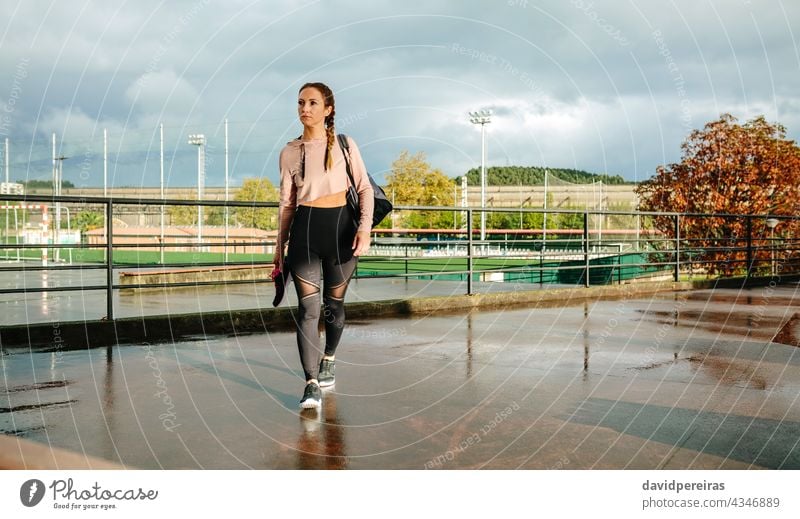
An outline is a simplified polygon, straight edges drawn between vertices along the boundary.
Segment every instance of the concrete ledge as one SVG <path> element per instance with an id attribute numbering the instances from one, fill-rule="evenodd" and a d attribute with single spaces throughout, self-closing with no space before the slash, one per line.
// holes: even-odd
<path id="1" fill-rule="evenodd" d="M 262 265 L 248 266 L 214 266 L 152 271 L 144 271 L 120 272 L 120 285 L 158 284 L 173 283 L 192 283 L 218 281 L 222 283 L 229 281 L 254 280 L 268 280 L 272 265 Z M 121 288 L 120 290 L 126 292 L 177 290 L 184 289 L 188 287 L 167 287 L 141 288 Z"/>
<path id="2" fill-rule="evenodd" d="M 126 469 L 127 467 L 106 460 L 35 442 L 23 438 L 7 435 L 0 435 L 0 470 L 95 470 L 99 469 L 112 470 Z"/>
<path id="3" fill-rule="evenodd" d="M 212 335 L 232 335 L 290 330 L 295 326 L 296 307 L 282 308 L 262 308 L 190 314 L 159 315 L 114 320 L 22 325 L 0 327 L 0 352 L 39 351 L 62 351 L 128 344 L 176 341 Z M 365 319 L 425 313 L 457 313 L 478 308 L 492 309 L 523 306 L 568 306 L 591 300 L 631 298 L 662 292 L 717 288 L 743 288 L 800 281 L 800 275 L 775 278 L 738 278 L 722 280 L 679 282 L 666 281 L 590 287 L 546 289 L 539 290 L 420 298 L 346 304 L 348 319 Z"/>

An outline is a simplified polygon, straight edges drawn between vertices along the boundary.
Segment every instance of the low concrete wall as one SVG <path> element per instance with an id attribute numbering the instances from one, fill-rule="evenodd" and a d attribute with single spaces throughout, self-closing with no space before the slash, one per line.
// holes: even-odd
<path id="1" fill-rule="evenodd" d="M 199 267 L 153 271 L 138 271 L 120 272 L 120 285 L 162 284 L 183 283 L 191 285 L 199 283 L 256 280 L 269 280 L 272 269 L 272 265 L 246 266 L 219 266 Z M 190 287 L 177 287 L 129 288 L 121 288 L 125 293 L 156 290 L 156 291 L 185 289 Z"/>

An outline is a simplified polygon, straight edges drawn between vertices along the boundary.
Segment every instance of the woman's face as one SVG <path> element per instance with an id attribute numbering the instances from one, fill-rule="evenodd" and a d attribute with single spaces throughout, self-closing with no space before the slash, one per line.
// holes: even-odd
<path id="1" fill-rule="evenodd" d="M 332 112 L 332 107 L 328 107 L 324 106 L 324 99 L 320 91 L 313 87 L 309 87 L 302 90 L 299 95 L 298 102 L 298 113 L 301 123 L 307 127 L 311 127 L 324 126 L 325 118 Z"/>

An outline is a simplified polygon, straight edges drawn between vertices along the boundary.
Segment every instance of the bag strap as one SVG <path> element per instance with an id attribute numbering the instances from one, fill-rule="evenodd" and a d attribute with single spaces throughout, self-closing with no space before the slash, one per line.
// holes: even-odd
<path id="1" fill-rule="evenodd" d="M 347 136 L 344 134 L 338 134 L 337 138 L 342 149 L 345 160 L 346 166 L 346 171 L 352 186 L 355 187 L 355 183 L 354 178 L 351 171 L 350 159 L 349 154 L 349 145 L 347 141 Z"/>

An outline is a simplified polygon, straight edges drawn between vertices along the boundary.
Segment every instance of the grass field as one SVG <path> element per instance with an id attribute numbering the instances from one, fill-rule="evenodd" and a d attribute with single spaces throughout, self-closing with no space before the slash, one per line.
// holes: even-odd
<path id="1" fill-rule="evenodd" d="M 578 284 L 583 282 L 584 260 L 553 260 L 541 262 L 534 258 L 527 259 L 494 257 L 473 259 L 473 280 L 481 280 L 484 273 L 502 271 L 502 280 L 508 282 Z M 462 257 L 428 257 L 405 259 L 366 256 L 359 261 L 358 277 L 409 275 L 425 279 L 448 280 L 466 280 L 467 259 Z M 647 259 L 638 253 L 592 259 L 591 284 L 605 284 L 633 278 L 656 270 L 642 265 Z M 221 264 L 224 260 L 223 253 L 191 252 L 164 252 L 164 264 L 195 266 Z M 159 251 L 114 250 L 114 265 L 121 267 L 157 267 L 161 264 Z M 60 260 L 83 264 L 105 264 L 105 249 L 60 249 Z M 272 254 L 236 254 L 230 253 L 227 262 L 263 264 L 272 263 Z M 34 263 L 41 259 L 41 249 L 21 250 L 19 255 Z M 0 249 L 0 258 L 15 260 L 17 251 Z M 55 250 L 49 248 L 48 257 L 52 264 Z"/>

